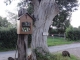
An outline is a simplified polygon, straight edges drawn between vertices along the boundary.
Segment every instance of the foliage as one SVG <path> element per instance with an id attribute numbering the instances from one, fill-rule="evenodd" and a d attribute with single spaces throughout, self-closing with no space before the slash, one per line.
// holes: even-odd
<path id="1" fill-rule="evenodd" d="M 5 11 L 9 14 L 7 15 L 9 22 L 10 20 L 10 24 L 11 22 L 14 28 L 15 27 L 17 26 L 17 16 L 18 18 L 17 14 L 9 11 Z"/>
<path id="2" fill-rule="evenodd" d="M 0 15 L 0 27 L 9 27 L 13 25 L 9 22 L 8 21 L 6 18 L 2 18 Z"/>
<path id="3" fill-rule="evenodd" d="M 54 34 L 58 34 L 58 30 L 56 29 L 49 28 L 49 33 L 50 35 Z"/>
<path id="4" fill-rule="evenodd" d="M 57 27 L 59 31 L 60 30 L 63 30 L 65 33 L 65 30 L 68 26 L 69 28 L 70 22 L 70 17 L 69 19 L 70 16 L 68 12 L 67 11 L 63 11 L 59 13 L 53 20 L 53 24 L 52 25 Z"/>
<path id="5" fill-rule="evenodd" d="M 37 60 L 80 60 L 78 58 L 72 55 L 70 56 L 72 57 L 64 57 L 59 53 L 54 54 L 48 53 L 46 51 L 45 55 L 44 55 L 37 51 L 37 48 L 35 51 L 37 58 Z"/>
<path id="6" fill-rule="evenodd" d="M 5 50 L 9 49 L 13 49 L 16 48 L 17 42 L 17 35 L 16 31 L 17 33 L 16 28 L 2 28 L 4 27 L 0 28 L 0 50 L 4 50 L 5 48 Z M 28 45 L 30 48 L 31 39 L 31 35 L 29 35 L 28 38 L 29 39 L 28 41 Z"/>
<path id="7" fill-rule="evenodd" d="M 28 4 L 28 6 L 27 10 L 30 15 L 33 13 L 33 6 L 30 4 Z"/>
<path id="8" fill-rule="evenodd" d="M 49 28 L 49 31 L 48 31 L 50 35 L 55 34 L 60 34 L 58 33 L 63 34 L 64 34 L 64 29 L 57 29 Z"/>
<path id="9" fill-rule="evenodd" d="M 12 0 L 6 0 L 3 2 L 7 5 L 10 4 Z"/>
<path id="10" fill-rule="evenodd" d="M 70 27 L 66 29 L 66 37 L 70 40 L 80 40 L 80 29 L 78 28 L 77 28 Z"/>
<path id="11" fill-rule="evenodd" d="M 14 28 L 10 28 L 12 29 L 8 29 L 6 30 L 0 29 L 0 47 L 3 48 L 9 48 L 7 49 L 11 48 L 15 48 L 17 39 L 16 29 Z"/>
<path id="12" fill-rule="evenodd" d="M 55 57 L 53 56 L 51 56 L 53 55 L 49 53 L 44 51 L 42 48 L 38 47 L 39 48 L 34 49 L 37 59 L 38 60 L 54 60 Z M 40 52 L 41 50 L 42 52 L 43 53 Z"/>
<path id="13" fill-rule="evenodd" d="M 77 4 L 78 0 L 56 0 L 56 3 L 59 4 L 60 11 L 66 10 L 67 11 L 73 11 L 77 9 L 76 7 L 78 6 L 78 2 Z"/>
<path id="14" fill-rule="evenodd" d="M 60 29 L 64 30 L 65 33 L 66 28 L 69 27 L 70 23 L 70 18 L 73 11 L 77 10 L 78 5 L 78 1 L 76 0 L 56 0 L 56 2 L 59 6 L 60 10 L 60 12 L 53 20 L 52 26 L 56 26 L 58 29 L 59 31 Z"/>

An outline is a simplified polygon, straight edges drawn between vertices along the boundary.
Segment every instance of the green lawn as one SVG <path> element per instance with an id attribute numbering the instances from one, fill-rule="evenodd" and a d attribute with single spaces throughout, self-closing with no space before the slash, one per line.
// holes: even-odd
<path id="1" fill-rule="evenodd" d="M 50 37 L 49 36 L 47 42 L 48 46 L 53 46 L 66 44 L 70 44 L 76 42 L 74 41 L 70 41 L 66 40 L 63 38 L 58 38 L 54 37 L 56 38 Z"/>

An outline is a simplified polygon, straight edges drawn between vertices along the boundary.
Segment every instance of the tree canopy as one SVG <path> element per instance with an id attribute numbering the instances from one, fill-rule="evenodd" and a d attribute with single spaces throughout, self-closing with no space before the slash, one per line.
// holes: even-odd
<path id="1" fill-rule="evenodd" d="M 77 9 L 76 7 L 78 6 L 78 0 L 56 0 L 56 2 L 59 6 L 60 10 L 60 12 L 64 10 L 69 11 L 73 11 Z"/>
<path id="2" fill-rule="evenodd" d="M 60 12 L 53 20 L 52 26 L 56 26 L 58 29 L 59 30 L 63 30 L 65 33 L 66 28 L 69 27 L 70 24 L 70 20 L 72 12 L 75 12 L 73 11 L 77 10 L 78 5 L 78 1 L 76 0 L 56 0 L 57 5 L 58 4 L 60 11 Z"/>
<path id="3" fill-rule="evenodd" d="M 6 18 L 2 18 L 0 15 L 0 27 L 10 27 L 11 25 L 10 21 L 9 23 L 8 20 Z"/>

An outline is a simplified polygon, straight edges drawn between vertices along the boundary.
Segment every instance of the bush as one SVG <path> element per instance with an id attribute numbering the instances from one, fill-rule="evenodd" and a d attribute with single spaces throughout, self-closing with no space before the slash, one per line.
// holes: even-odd
<path id="1" fill-rule="evenodd" d="M 61 53 L 54 53 L 54 54 L 52 54 L 48 52 L 45 52 L 43 49 L 39 47 L 35 49 L 34 49 L 34 52 L 35 52 L 37 59 L 37 60 L 80 60 L 80 59 L 78 59 L 78 58 L 72 55 L 70 57 L 64 57 L 64 56 L 63 57 Z M 42 54 L 41 52 L 43 52 Z M 41 50 L 42 50 L 42 51 Z M 40 52 L 41 51 L 41 52 Z"/>
<path id="2" fill-rule="evenodd" d="M 17 37 L 18 39 L 17 35 L 16 31 L 17 32 L 16 28 L 1 28 L 0 31 L 0 50 L 6 49 L 4 50 L 8 49 L 12 49 L 16 48 L 17 42 Z M 29 35 L 28 38 L 29 39 L 28 42 L 28 46 L 30 46 L 31 40 L 31 35 Z"/>
<path id="3" fill-rule="evenodd" d="M 54 56 L 48 52 L 46 52 L 42 49 L 44 48 L 38 47 L 35 49 L 34 48 L 35 55 L 36 53 L 37 60 L 56 60 L 55 57 L 56 56 Z"/>
<path id="4" fill-rule="evenodd" d="M 6 30 L 5 29 L 1 29 L 0 32 L 0 47 L 5 48 L 9 48 L 7 49 L 11 48 L 15 48 L 17 39 L 16 29 L 15 28 L 11 28 Z"/>
<path id="5" fill-rule="evenodd" d="M 66 37 L 70 40 L 80 40 L 80 30 L 77 28 L 69 27 L 68 29 L 67 27 L 66 33 Z"/>

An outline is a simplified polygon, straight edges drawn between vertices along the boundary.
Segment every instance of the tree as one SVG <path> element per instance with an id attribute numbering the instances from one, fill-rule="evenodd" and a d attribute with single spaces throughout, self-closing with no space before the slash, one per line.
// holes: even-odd
<path id="1" fill-rule="evenodd" d="M 9 22 L 8 21 L 6 18 L 2 18 L 0 15 L 0 27 L 10 27 L 11 23 Z"/>
<path id="2" fill-rule="evenodd" d="M 9 22 L 13 24 L 13 27 L 16 27 L 17 23 L 17 14 L 14 13 L 7 10 L 6 12 L 8 13 L 7 16 Z"/>
<path id="3" fill-rule="evenodd" d="M 70 23 L 70 19 L 72 12 L 76 10 L 78 6 L 78 3 L 77 2 L 79 1 L 75 0 L 64 0 L 66 1 L 63 0 L 59 1 L 61 0 L 57 0 L 55 1 L 59 4 L 60 12 L 53 20 L 53 27 L 55 24 L 56 27 L 61 28 L 62 27 L 63 29 L 63 26 L 65 30 L 68 26 L 69 28 Z"/>
<path id="4" fill-rule="evenodd" d="M 33 51 L 32 52 L 33 59 L 36 60 L 36 55 L 34 51 L 34 49 L 38 48 L 38 47 L 42 48 L 45 52 L 49 52 L 46 41 L 47 40 L 47 36 L 49 27 L 51 24 L 52 20 L 58 13 L 59 12 L 58 7 L 54 0 L 46 0 L 48 1 L 44 0 L 40 0 L 42 1 L 37 0 L 33 0 L 32 3 L 34 7 L 34 13 L 33 14 L 36 20 L 33 27 L 32 41 L 31 47 Z M 39 50 L 39 52 L 40 52 L 40 51 Z M 42 51 L 42 53 L 43 53 L 43 52 Z"/>
<path id="5" fill-rule="evenodd" d="M 53 20 L 52 26 L 55 26 L 60 29 L 64 29 L 65 30 L 68 26 L 69 28 L 70 22 L 70 17 L 72 16 L 68 15 L 70 14 L 65 11 L 63 11 L 59 13 Z"/>
<path id="6" fill-rule="evenodd" d="M 73 11 L 77 10 L 78 5 L 78 1 L 76 0 L 56 0 L 56 2 L 59 6 L 60 12 L 53 20 L 52 26 L 55 26 L 59 29 L 56 29 L 60 32 L 63 31 L 63 34 L 68 26 L 69 28 L 70 22 L 70 20 L 72 12 L 75 12 Z"/>
<path id="7" fill-rule="evenodd" d="M 80 31 L 80 26 L 78 28 Z"/>
<path id="8" fill-rule="evenodd" d="M 60 12 L 60 17 L 58 14 L 53 20 L 52 26 L 56 26 L 59 33 L 63 33 L 65 32 L 66 28 L 68 28 L 70 24 L 70 18 L 66 18 L 68 17 L 72 17 L 71 16 L 67 16 L 68 14 L 63 11 L 64 12 Z M 62 31 L 63 32 L 61 32 L 61 31 Z"/>
<path id="9" fill-rule="evenodd" d="M 78 6 L 78 0 L 56 0 L 56 3 L 59 5 L 60 11 L 61 12 L 65 10 L 68 12 L 71 12 L 76 10 Z"/>

